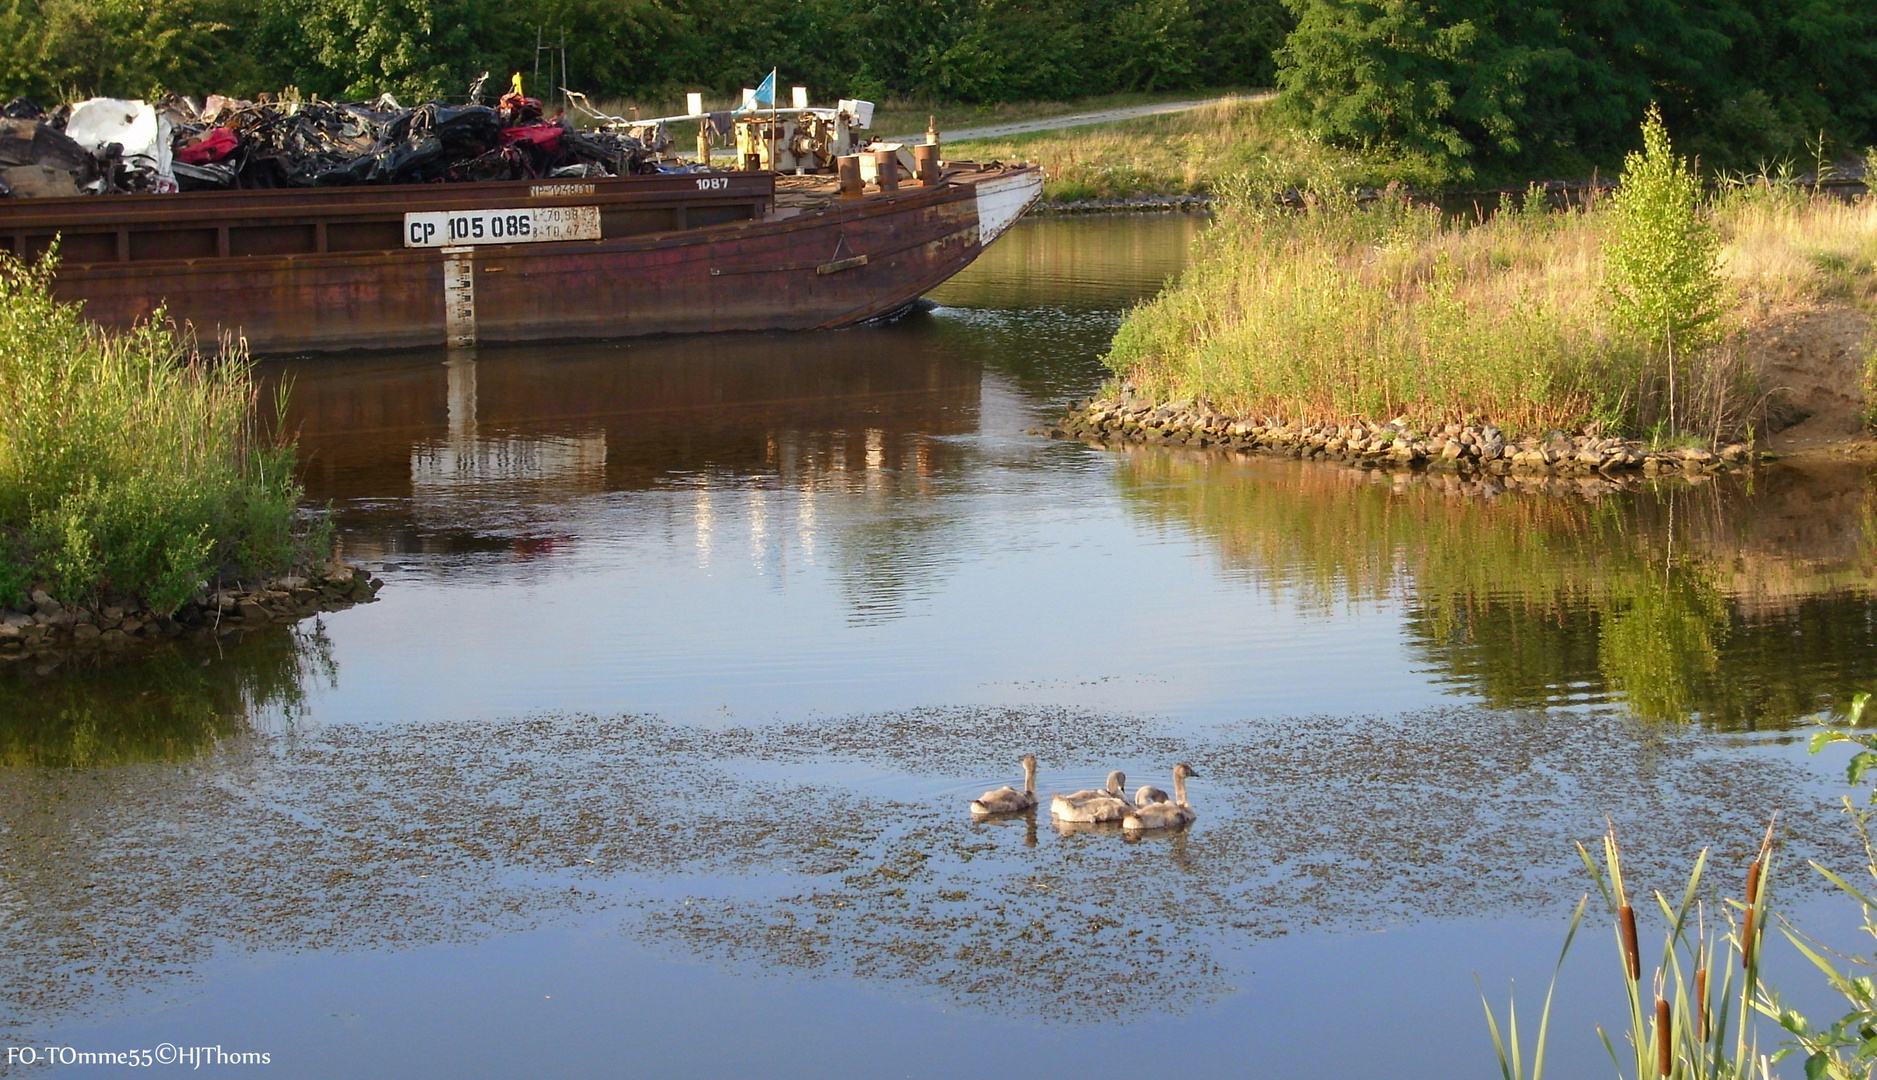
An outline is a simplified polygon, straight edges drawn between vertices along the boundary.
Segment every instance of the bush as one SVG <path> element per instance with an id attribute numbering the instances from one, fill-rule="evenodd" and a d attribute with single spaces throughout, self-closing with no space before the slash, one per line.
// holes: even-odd
<path id="1" fill-rule="evenodd" d="M 298 536 L 292 524 L 301 491 L 293 477 L 294 447 L 259 436 L 250 363 L 241 348 L 225 345 L 216 357 L 205 357 L 160 317 L 125 333 L 109 333 L 84 320 L 77 305 L 59 302 L 51 295 L 52 257 L 30 265 L 0 255 L 0 603 L 16 602 L 37 583 L 66 601 L 87 602 L 110 596 L 135 596 L 157 611 L 172 611 L 217 575 L 277 573 L 291 565 L 301 545 L 324 545 L 325 535 Z"/>
<path id="2" fill-rule="evenodd" d="M 148 96 L 158 88 L 196 95 L 216 92 L 246 95 L 291 85 L 310 95 L 367 97 L 389 90 L 403 98 L 460 95 L 476 74 L 544 71 L 536 36 L 552 46 L 557 70 L 563 39 L 570 86 L 600 97 L 672 97 L 678 87 L 731 93 L 777 66 L 784 81 L 808 85 L 823 101 L 839 97 L 938 97 L 975 102 L 1073 98 L 1114 92 L 1270 84 L 1273 52 L 1291 23 L 1281 0 L 1051 0 L 1021 5 L 1005 0 L 814 0 L 751 7 L 722 0 L 437 0 L 45 0 L 0 0 L 0 100 L 16 94 Z"/>

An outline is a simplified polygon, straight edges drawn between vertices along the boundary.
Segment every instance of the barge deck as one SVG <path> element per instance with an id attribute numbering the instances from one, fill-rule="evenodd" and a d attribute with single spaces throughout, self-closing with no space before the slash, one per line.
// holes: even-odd
<path id="1" fill-rule="evenodd" d="M 204 337 L 235 335 L 263 354 L 623 337 L 647 334 L 840 327 L 892 314 L 964 268 L 1039 197 L 1043 178 L 1036 167 L 951 162 L 929 183 L 843 196 L 834 177 L 737 172 L 390 187 L 289 189 L 0 201 L 0 245 L 29 260 L 58 245 L 57 291 L 106 326 L 128 326 L 162 312 Z"/>

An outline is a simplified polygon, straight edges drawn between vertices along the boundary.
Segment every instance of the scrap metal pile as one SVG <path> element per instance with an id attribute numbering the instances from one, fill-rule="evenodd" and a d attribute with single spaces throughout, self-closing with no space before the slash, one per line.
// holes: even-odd
<path id="1" fill-rule="evenodd" d="M 540 100 L 523 96 L 518 87 L 492 107 L 431 102 L 405 109 L 387 94 L 374 102 L 235 100 L 212 94 L 203 107 L 176 95 L 155 103 L 97 98 L 49 111 L 22 97 L 0 107 L 0 197 L 39 197 L 232 189 L 484 181 L 552 177 L 603 177 L 660 171 L 656 147 L 621 131 L 577 129 L 562 116 L 545 116 Z"/>

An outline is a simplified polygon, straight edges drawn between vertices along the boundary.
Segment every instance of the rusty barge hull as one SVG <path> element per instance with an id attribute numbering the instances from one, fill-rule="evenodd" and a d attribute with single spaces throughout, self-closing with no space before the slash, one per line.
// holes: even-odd
<path id="1" fill-rule="evenodd" d="M 964 268 L 1041 193 L 1037 169 L 953 167 L 935 185 L 843 198 L 792 176 L 779 199 L 775 174 L 681 175 L 570 183 L 509 183 L 112 197 L 0 202 L 0 241 L 21 257 L 32 258 L 58 238 L 62 260 L 54 288 L 104 325 L 124 327 L 162 311 L 202 335 L 237 334 L 262 354 L 608 338 L 651 334 L 843 327 L 895 312 Z M 603 229 L 599 239 L 448 247 L 403 247 L 410 214 L 595 207 Z"/>

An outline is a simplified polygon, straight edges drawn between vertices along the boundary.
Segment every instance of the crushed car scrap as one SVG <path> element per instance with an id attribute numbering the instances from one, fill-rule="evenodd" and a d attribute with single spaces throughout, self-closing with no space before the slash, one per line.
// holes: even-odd
<path id="1" fill-rule="evenodd" d="M 388 94 L 371 103 L 277 100 L 263 94 L 255 102 L 211 95 L 204 105 L 173 95 L 155 103 L 97 98 L 48 110 L 24 97 L 0 106 L 0 197 L 42 198 L 100 194 L 482 181 L 555 177 L 608 177 L 667 171 L 658 161 L 667 141 L 661 126 L 632 130 L 580 130 L 563 114 L 547 115 L 540 100 L 524 96 L 519 76 L 494 107 L 474 103 L 481 81 L 471 90 L 472 104 L 427 103 L 406 109 Z"/>

